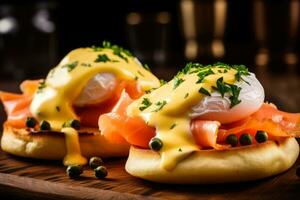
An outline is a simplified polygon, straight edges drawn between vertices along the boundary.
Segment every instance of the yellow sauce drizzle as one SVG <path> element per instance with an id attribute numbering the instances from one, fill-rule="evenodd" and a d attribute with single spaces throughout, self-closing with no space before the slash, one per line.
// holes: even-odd
<path id="1" fill-rule="evenodd" d="M 237 70 L 233 69 L 229 69 L 225 74 L 222 67 L 215 66 L 212 70 L 215 74 L 208 75 L 202 83 L 196 83 L 199 79 L 197 73 L 183 74 L 179 77 L 184 80 L 178 87 L 174 89 L 174 79 L 161 87 L 133 102 L 128 108 L 127 113 L 130 116 L 138 116 L 144 119 L 149 126 L 156 128 L 156 137 L 162 140 L 163 146 L 159 152 L 161 156 L 161 167 L 167 170 L 172 170 L 177 164 L 179 162 L 195 151 L 198 151 L 200 147 L 195 144 L 190 128 L 191 119 L 190 119 L 189 114 L 190 108 L 198 103 L 205 95 L 199 92 L 200 87 L 205 88 L 208 92 L 212 92 L 214 86 L 216 88 L 216 81 L 222 76 L 225 83 L 232 84 L 236 81 L 235 76 Z M 144 98 L 148 98 L 152 105 L 143 110 L 139 109 Z M 166 101 L 166 105 L 156 112 L 157 106 L 156 102 L 161 102 Z M 177 125 L 170 128 L 174 124 Z"/>
<path id="2" fill-rule="evenodd" d="M 81 156 L 77 131 L 73 129 L 62 129 L 62 125 L 67 121 L 72 119 L 76 119 L 80 120 L 73 110 L 72 106 L 73 102 L 78 96 L 89 80 L 97 74 L 106 72 L 113 73 L 118 80 L 136 80 L 143 90 L 147 90 L 161 86 L 160 85 L 159 80 L 150 72 L 145 69 L 138 61 L 135 57 L 130 57 L 123 53 L 122 55 L 125 59 L 114 54 L 113 50 L 108 48 L 97 51 L 91 48 L 80 48 L 72 51 L 60 62 L 58 66 L 51 70 L 46 78 L 44 87 L 36 92 L 31 105 L 30 110 L 34 117 L 39 121 L 46 120 L 51 124 L 52 130 L 61 131 L 65 133 L 67 153 L 64 162 L 66 165 L 71 164 L 82 164 L 86 163 L 86 159 Z M 110 59 L 105 61 L 95 62 L 99 55 L 105 55 Z"/>
<path id="3" fill-rule="evenodd" d="M 82 156 L 79 142 L 79 138 L 78 134 L 76 130 L 72 128 L 64 128 L 60 130 L 65 134 L 65 139 L 66 151 L 67 153 L 63 161 L 64 165 L 68 166 L 77 164 L 78 165 L 83 165 L 87 163 L 87 159 Z"/>

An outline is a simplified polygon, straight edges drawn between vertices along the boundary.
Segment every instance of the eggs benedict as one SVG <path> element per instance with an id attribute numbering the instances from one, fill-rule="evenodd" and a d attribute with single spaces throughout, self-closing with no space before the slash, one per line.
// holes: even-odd
<path id="1" fill-rule="evenodd" d="M 103 114 L 111 111 L 117 102 L 122 92 L 135 99 L 143 95 L 145 91 L 160 86 L 159 80 L 150 72 L 148 67 L 143 65 L 127 50 L 108 42 L 104 42 L 102 47 L 81 48 L 76 49 L 67 54 L 57 66 L 51 70 L 45 79 L 32 81 L 28 80 L 23 82 L 20 87 L 22 94 L 17 94 L 5 92 L 0 92 L 0 97 L 2 101 L 8 117 L 3 127 L 3 135 L 1 141 L 1 146 L 2 150 L 19 156 L 46 159 L 63 159 L 64 165 L 85 165 L 88 157 L 95 156 L 109 157 L 114 156 L 128 156 L 129 144 L 115 144 L 111 143 L 99 133 L 98 126 L 98 118 Z"/>
<path id="2" fill-rule="evenodd" d="M 126 165 L 126 171 L 131 175 L 155 182 L 185 184 L 204 183 L 218 183 L 254 180 L 278 174 L 290 168 L 297 159 L 299 152 L 299 146 L 295 138 L 300 135 L 300 114 L 295 114 L 279 111 L 274 104 L 264 103 L 264 89 L 253 73 L 249 72 L 245 65 L 229 65 L 222 63 L 204 66 L 197 63 L 188 63 L 173 79 L 164 85 L 145 94 L 137 100 L 132 100 L 125 92 L 111 113 L 104 114 L 99 119 L 99 127 L 102 133 L 108 140 L 120 143 L 124 140 L 132 145 Z M 128 105 L 125 113 L 123 109 L 123 104 Z M 116 127 L 122 127 L 122 131 L 118 131 Z"/>

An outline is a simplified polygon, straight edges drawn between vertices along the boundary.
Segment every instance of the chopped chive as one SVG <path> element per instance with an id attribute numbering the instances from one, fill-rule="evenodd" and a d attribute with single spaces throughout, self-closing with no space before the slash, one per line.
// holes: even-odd
<path id="1" fill-rule="evenodd" d="M 184 97 L 185 100 L 189 95 L 189 93 L 186 93 Z"/>
<path id="2" fill-rule="evenodd" d="M 151 71 L 150 67 L 146 64 L 143 65 L 143 66 L 147 71 L 151 72 Z"/>
<path id="3" fill-rule="evenodd" d="M 99 54 L 97 58 L 96 58 L 94 62 L 106 62 L 111 61 L 109 57 L 105 54 Z"/>
<path id="4" fill-rule="evenodd" d="M 154 104 L 158 107 L 156 109 L 154 110 L 153 111 L 153 112 L 157 112 L 161 110 L 167 103 L 164 99 L 163 101 L 160 101 Z"/>
<path id="5" fill-rule="evenodd" d="M 185 80 L 181 78 L 175 77 L 174 80 L 174 84 L 173 89 L 176 89 L 179 85 L 185 81 Z"/>
<path id="6" fill-rule="evenodd" d="M 152 105 L 152 104 L 148 98 L 143 98 L 142 105 L 143 106 L 139 107 L 139 110 L 142 111 L 146 109 L 147 108 Z"/>
<path id="7" fill-rule="evenodd" d="M 143 78 L 144 76 L 144 74 L 138 70 L 137 73 L 138 71 L 138 75 L 139 73 Z"/>
<path id="8" fill-rule="evenodd" d="M 73 63 L 66 64 L 61 67 L 63 68 L 67 68 L 68 72 L 70 72 L 74 70 L 77 66 L 78 65 L 78 61 L 74 61 Z"/>
<path id="9" fill-rule="evenodd" d="M 91 64 L 87 63 L 81 63 L 81 66 L 87 67 L 91 67 Z"/>
<path id="10" fill-rule="evenodd" d="M 175 128 L 177 124 L 175 123 L 171 125 L 170 128 L 171 129 Z"/>
<path id="11" fill-rule="evenodd" d="M 166 80 L 162 79 L 158 80 L 160 81 L 160 84 L 161 86 L 166 84 L 168 82 Z"/>
<path id="12" fill-rule="evenodd" d="M 211 95 L 205 88 L 201 87 L 199 91 L 201 93 L 208 96 L 212 96 Z"/>

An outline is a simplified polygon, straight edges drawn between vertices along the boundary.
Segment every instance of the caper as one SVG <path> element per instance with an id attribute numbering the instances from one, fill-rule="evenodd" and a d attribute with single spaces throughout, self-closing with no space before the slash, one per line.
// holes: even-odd
<path id="1" fill-rule="evenodd" d="M 238 143 L 238 138 L 235 134 L 231 134 L 227 136 L 225 141 L 226 143 L 231 145 L 232 147 L 236 147 Z"/>
<path id="2" fill-rule="evenodd" d="M 241 145 L 248 145 L 252 144 L 252 138 L 250 134 L 246 133 L 245 133 L 241 135 L 239 139 L 239 141 Z"/>
<path id="3" fill-rule="evenodd" d="M 42 120 L 40 124 L 40 130 L 51 130 L 51 126 L 49 122 L 44 120 Z"/>
<path id="4" fill-rule="evenodd" d="M 73 119 L 71 120 L 70 120 L 64 123 L 63 126 L 64 127 L 71 127 L 77 130 L 79 130 L 81 126 L 81 124 L 79 120 Z"/>
<path id="5" fill-rule="evenodd" d="M 152 138 L 149 143 L 149 147 L 153 150 L 155 151 L 159 151 L 162 147 L 163 146 L 163 142 L 158 138 Z"/>
<path id="6" fill-rule="evenodd" d="M 27 117 L 26 122 L 26 127 L 33 128 L 36 126 L 37 122 L 33 117 Z"/>
<path id="7" fill-rule="evenodd" d="M 94 169 L 100 166 L 103 162 L 101 158 L 97 157 L 92 157 L 91 159 L 90 157 L 89 164 L 90 168 L 93 169 Z"/>
<path id="8" fill-rule="evenodd" d="M 255 138 L 258 143 L 262 143 L 267 141 L 268 139 L 268 134 L 264 131 L 260 130 L 256 132 Z"/>
<path id="9" fill-rule="evenodd" d="M 106 167 L 102 166 L 98 166 L 98 167 L 94 169 L 95 175 L 98 179 L 101 179 L 106 177 L 108 173 Z"/>
<path id="10" fill-rule="evenodd" d="M 83 172 L 83 167 L 80 165 L 70 165 L 72 166 L 68 166 L 66 170 L 66 172 L 70 178 L 76 178 L 80 176 Z"/>

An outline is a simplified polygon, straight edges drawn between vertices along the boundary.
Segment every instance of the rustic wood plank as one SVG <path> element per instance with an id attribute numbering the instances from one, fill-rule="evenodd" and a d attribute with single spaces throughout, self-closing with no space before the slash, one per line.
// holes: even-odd
<path id="1" fill-rule="evenodd" d="M 23 198 L 31 198 L 54 199 L 114 199 L 122 200 L 133 199 L 149 199 L 151 198 L 128 194 L 124 194 L 120 195 L 120 193 L 115 192 L 106 190 L 77 186 L 75 187 L 60 183 L 55 183 L 31 178 L 23 177 L 19 177 L 15 175 L 0 173 L 0 179 L 5 181 L 0 181 L 0 192 L 9 190 L 14 193 L 21 193 Z"/>
<path id="2" fill-rule="evenodd" d="M 45 197 L 47 199 L 53 199 L 57 198 L 68 199 L 87 199 L 91 198 L 110 199 L 143 199 L 147 197 L 179 200 L 188 198 L 191 199 L 230 199 L 234 198 L 251 199 L 293 199 L 299 197 L 300 179 L 295 174 L 296 165 L 287 172 L 280 175 L 262 180 L 243 183 L 231 184 L 201 185 L 176 185 L 160 184 L 142 180 L 132 177 L 124 171 L 124 167 L 125 159 L 112 159 L 104 161 L 109 171 L 108 179 L 99 180 L 94 177 L 92 170 L 88 169 L 84 172 L 83 176 L 75 180 L 69 179 L 65 173 L 65 169 L 60 162 L 55 162 L 22 158 L 16 157 L 0 152 L 0 192 L 11 193 L 29 198 Z M 296 162 L 300 165 L 300 159 Z M 248 194 L 255 194 L 254 196 Z"/>

